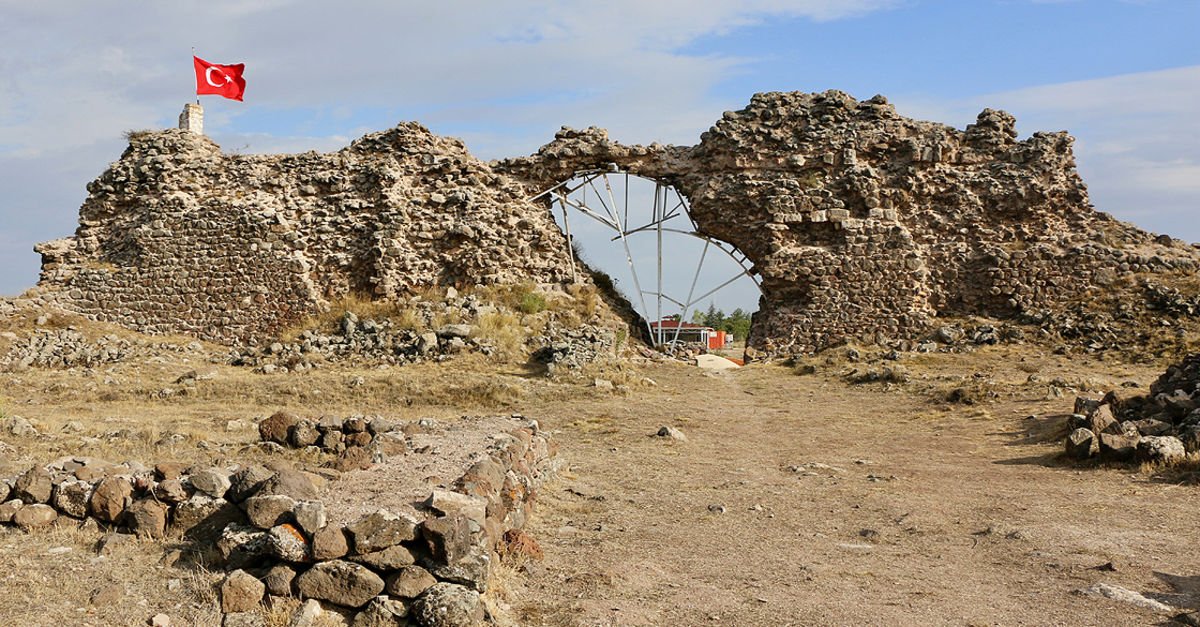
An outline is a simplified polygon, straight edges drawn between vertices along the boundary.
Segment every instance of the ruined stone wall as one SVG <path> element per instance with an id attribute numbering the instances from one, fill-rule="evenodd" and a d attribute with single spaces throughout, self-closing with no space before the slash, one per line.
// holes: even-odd
<path id="1" fill-rule="evenodd" d="M 764 289 L 750 338 L 751 356 L 786 356 L 851 340 L 878 341 L 918 338 L 938 315 L 1018 316 L 1031 310 L 1051 309 L 1136 273 L 1195 270 L 1200 257 L 1190 245 L 1146 233 L 1094 210 L 1075 167 L 1069 134 L 1039 133 L 1018 141 L 1013 116 L 988 108 L 966 130 L 904 118 L 880 95 L 865 101 L 831 92 L 757 94 L 745 109 L 726 113 L 693 147 L 624 145 L 610 140 L 602 129 L 562 130 L 534 155 L 485 165 L 471 157 L 459 141 L 436 136 L 414 123 L 366 136 L 338 153 L 282 156 L 227 156 L 205 138 L 177 131 L 138 135 L 119 161 L 91 185 L 76 237 L 39 245 L 44 258 L 41 287 L 67 308 L 150 332 L 182 332 L 220 340 L 261 338 L 351 290 L 389 299 L 421 286 L 511 282 L 562 283 L 570 280 L 566 242 L 545 205 L 524 201 L 583 169 L 615 166 L 674 185 L 688 202 L 701 232 L 734 245 L 750 259 Z"/>
<path id="2" fill-rule="evenodd" d="M 427 286 L 464 286 L 510 282 L 561 283 L 570 277 L 564 239 L 549 214 L 524 202 L 524 188 L 473 158 L 459 141 L 438 137 L 414 122 L 363 137 L 338 153 L 277 156 L 227 155 L 205 137 L 179 130 L 137 134 L 119 160 L 90 185 L 76 236 L 38 245 L 44 261 L 40 284 L 62 307 L 152 333 L 184 333 L 222 341 L 260 339 L 352 291 L 390 299 Z"/>
<path id="3" fill-rule="evenodd" d="M 670 182 L 690 201 L 692 216 L 702 232 L 737 246 L 750 259 L 762 281 L 763 294 L 752 332 L 751 348 L 766 356 L 816 350 L 846 340 L 909 340 L 925 331 L 935 315 L 1013 316 L 1032 308 L 1053 307 L 1129 273 L 1196 268 L 1200 256 L 1190 247 L 1150 235 L 1093 210 L 1076 168 L 1067 133 L 1039 133 L 1018 142 L 1012 115 L 987 109 L 965 130 L 901 117 L 881 95 L 862 102 L 838 91 L 817 94 L 772 93 L 755 95 L 746 109 L 726 113 L 693 147 L 627 146 L 610 141 L 602 129 L 564 130 L 533 156 L 505 161 L 499 168 L 541 189 L 577 170 L 613 163 L 631 173 Z"/>

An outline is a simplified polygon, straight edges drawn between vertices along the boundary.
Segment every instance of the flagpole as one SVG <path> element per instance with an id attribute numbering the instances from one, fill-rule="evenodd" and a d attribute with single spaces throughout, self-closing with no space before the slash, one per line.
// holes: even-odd
<path id="1" fill-rule="evenodd" d="M 193 64 L 196 57 L 196 53 L 195 48 L 193 45 L 191 48 L 193 59 Z M 200 101 L 197 94 L 196 100 L 196 104 L 200 106 Z"/>

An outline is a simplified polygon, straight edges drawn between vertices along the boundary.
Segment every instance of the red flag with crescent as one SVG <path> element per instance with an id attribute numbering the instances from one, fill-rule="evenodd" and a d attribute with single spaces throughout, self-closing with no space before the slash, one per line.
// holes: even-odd
<path id="1" fill-rule="evenodd" d="M 244 64 L 236 64 L 228 65 L 211 63 L 194 56 L 194 66 L 196 74 L 196 95 L 217 95 L 242 102 L 246 83 L 243 77 Z"/>

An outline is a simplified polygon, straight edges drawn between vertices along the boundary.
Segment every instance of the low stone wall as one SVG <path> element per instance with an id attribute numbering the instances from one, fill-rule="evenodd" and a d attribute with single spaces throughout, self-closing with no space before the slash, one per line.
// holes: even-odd
<path id="1" fill-rule="evenodd" d="M 528 541 L 519 534 L 541 485 L 555 470 L 556 447 L 534 421 L 514 417 L 522 426 L 492 436 L 488 448 L 446 489 L 434 488 L 418 507 L 392 510 L 371 506 L 354 508 L 352 520 L 321 489 L 339 473 L 302 471 L 286 463 L 244 464 L 233 467 L 189 467 L 168 461 L 151 467 L 132 462 L 116 465 L 85 457 L 64 458 L 0 482 L 0 522 L 31 531 L 68 521 L 155 539 L 178 535 L 209 545 L 218 561 L 229 573 L 219 586 L 225 624 L 261 625 L 260 603 L 271 596 L 296 596 L 337 606 L 358 625 L 473 625 L 485 620 L 483 599 L 502 552 Z M 331 417 L 313 421 L 278 413 L 260 423 L 260 432 L 267 441 L 295 441 L 296 434 L 310 427 L 322 439 L 342 438 L 342 450 L 371 450 L 374 462 L 388 465 L 387 455 L 400 456 L 407 450 L 405 428 L 420 431 L 421 425 L 354 416 L 335 424 Z M 297 612 L 321 612 L 311 602 Z"/>

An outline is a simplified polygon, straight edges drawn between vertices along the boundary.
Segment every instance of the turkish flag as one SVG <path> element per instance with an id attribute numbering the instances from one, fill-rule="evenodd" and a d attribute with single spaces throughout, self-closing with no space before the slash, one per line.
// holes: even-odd
<path id="1" fill-rule="evenodd" d="M 246 83 L 242 76 L 245 64 L 236 64 L 230 65 L 214 64 L 194 56 L 194 66 L 196 74 L 196 95 L 217 95 L 242 102 Z"/>

